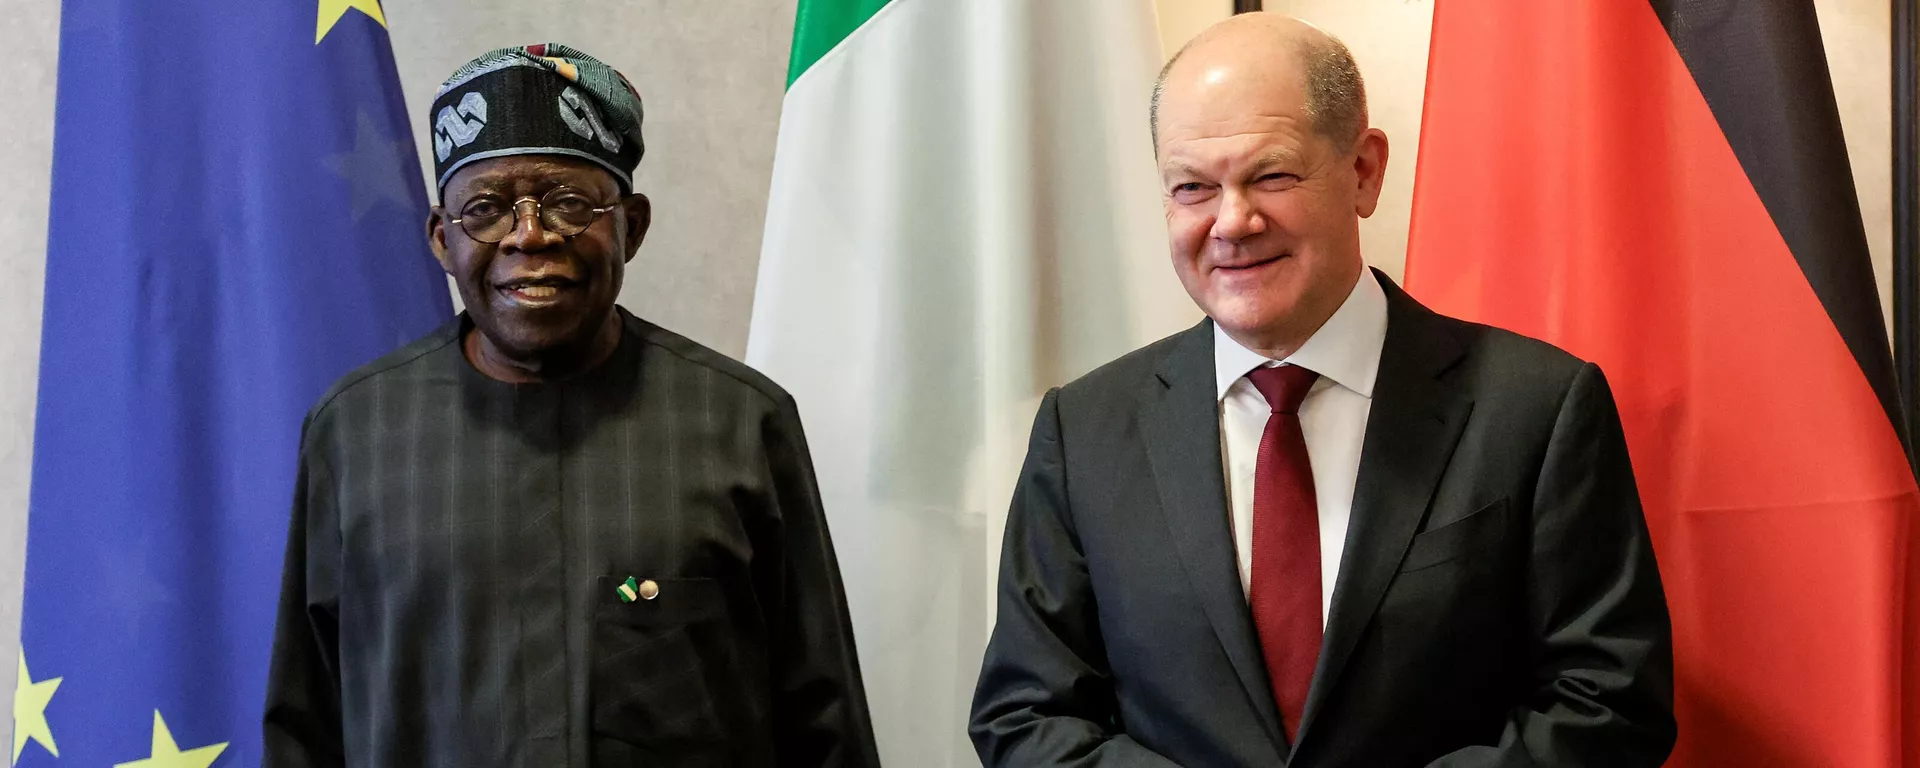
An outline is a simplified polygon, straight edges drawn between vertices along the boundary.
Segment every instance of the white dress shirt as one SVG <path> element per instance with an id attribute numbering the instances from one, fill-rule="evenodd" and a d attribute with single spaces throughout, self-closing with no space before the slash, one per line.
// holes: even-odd
<path id="1" fill-rule="evenodd" d="M 1323 627 L 1327 618 L 1343 552 L 1372 396 L 1387 328 L 1388 312 L 1385 294 L 1370 270 L 1364 269 L 1343 305 L 1296 351 L 1284 360 L 1274 361 L 1243 347 L 1215 325 L 1215 358 L 1222 450 L 1233 537 L 1243 591 L 1249 589 L 1252 564 L 1253 495 L 1259 444 L 1271 411 L 1266 401 L 1245 375 L 1258 367 L 1296 364 L 1320 374 L 1299 409 L 1313 479 L 1318 515 L 1321 562 L 1321 595 Z"/>

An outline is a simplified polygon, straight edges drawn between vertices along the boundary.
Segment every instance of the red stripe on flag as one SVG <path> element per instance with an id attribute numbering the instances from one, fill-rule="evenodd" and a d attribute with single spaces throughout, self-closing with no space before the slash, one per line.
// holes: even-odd
<path id="1" fill-rule="evenodd" d="M 1781 237 L 1659 20 L 1646 4 L 1634 2 L 1565 4 L 1508 0 L 1440 3 L 1436 11 L 1408 260 L 1410 290 L 1436 310 L 1541 337 L 1603 366 L 1615 388 L 1674 616 L 1680 734 L 1673 765 L 1920 765 L 1920 543 L 1920 495 L 1884 409 Z"/>

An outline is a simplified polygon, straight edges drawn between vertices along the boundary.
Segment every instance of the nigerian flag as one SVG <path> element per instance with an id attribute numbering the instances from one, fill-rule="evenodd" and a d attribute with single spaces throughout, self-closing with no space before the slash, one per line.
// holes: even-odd
<path id="1" fill-rule="evenodd" d="M 1147 120 L 1148 95 L 1161 58 L 1150 0 L 800 0 L 776 158 L 747 357 L 796 396 L 806 423 L 849 597 L 882 756 L 889 765 L 977 765 L 962 726 L 989 631 L 1001 528 L 1035 408 L 1045 390 L 1198 318 L 1169 269 Z"/>

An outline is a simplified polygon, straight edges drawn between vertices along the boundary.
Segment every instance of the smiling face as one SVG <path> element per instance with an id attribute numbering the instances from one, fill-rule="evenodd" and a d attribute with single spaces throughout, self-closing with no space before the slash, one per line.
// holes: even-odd
<path id="1" fill-rule="evenodd" d="M 1172 261 L 1186 292 L 1220 327 L 1243 345 L 1280 358 L 1305 341 L 1345 301 L 1362 269 L 1357 219 L 1371 214 L 1377 202 L 1386 158 L 1386 136 L 1375 129 L 1363 130 L 1352 143 L 1338 142 L 1317 130 L 1309 111 L 1304 56 L 1294 55 L 1301 35 L 1319 33 L 1249 26 L 1196 41 L 1168 73 L 1158 107 L 1158 156 Z"/>
<path id="2" fill-rule="evenodd" d="M 573 362 L 598 362 L 618 344 L 618 319 L 612 310 L 623 280 L 625 263 L 635 254 L 650 221 L 650 206 L 643 195 L 621 197 L 614 177 L 591 162 L 558 155 L 521 155 L 489 159 L 470 164 L 450 178 L 443 196 L 445 208 L 435 210 L 428 232 L 437 258 L 454 281 L 479 335 L 480 354 L 469 354 L 483 371 L 503 379 L 487 362 L 501 362 L 536 371 Z M 562 235 L 546 227 L 526 197 L 572 208 L 614 206 L 576 234 Z M 513 225 L 497 243 L 479 242 L 462 225 L 498 215 L 513 216 Z M 567 187 L 578 195 L 553 190 Z"/>

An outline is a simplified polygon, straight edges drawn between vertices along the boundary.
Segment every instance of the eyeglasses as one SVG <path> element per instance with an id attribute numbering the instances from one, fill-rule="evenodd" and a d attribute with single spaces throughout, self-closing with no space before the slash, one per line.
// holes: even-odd
<path id="1" fill-rule="evenodd" d="M 545 230 L 566 237 L 576 235 L 588 228 L 603 214 L 618 208 L 619 204 L 596 206 L 593 200 L 580 191 L 569 187 L 556 187 L 537 199 L 530 196 L 518 198 L 508 205 L 496 196 L 484 195 L 468 202 L 461 210 L 458 218 L 451 219 L 451 223 L 458 224 L 468 237 L 478 242 L 492 244 L 500 242 L 517 226 L 524 205 L 532 204 L 533 210 L 526 215 L 533 216 Z"/>

